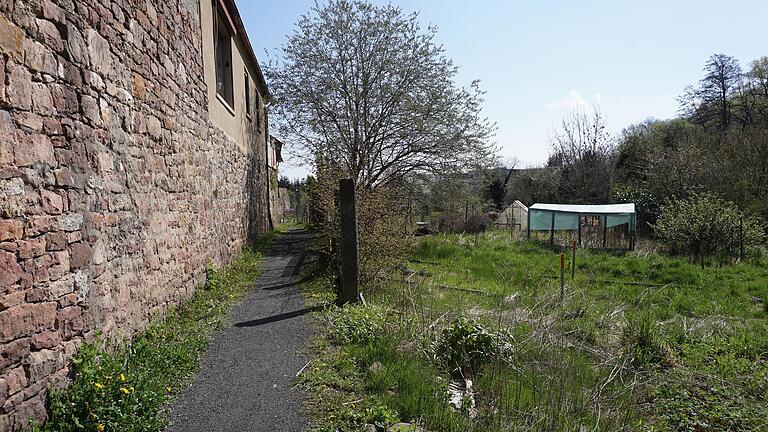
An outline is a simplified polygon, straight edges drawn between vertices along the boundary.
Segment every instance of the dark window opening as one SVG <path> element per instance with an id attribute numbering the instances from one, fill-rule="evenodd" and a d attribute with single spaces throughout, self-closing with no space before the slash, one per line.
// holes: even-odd
<path id="1" fill-rule="evenodd" d="M 216 90 L 218 95 L 228 104 L 230 108 L 234 107 L 234 100 L 232 70 L 232 62 L 231 35 L 226 24 L 222 19 L 218 7 L 216 7 L 215 28 L 215 41 L 216 77 Z"/>

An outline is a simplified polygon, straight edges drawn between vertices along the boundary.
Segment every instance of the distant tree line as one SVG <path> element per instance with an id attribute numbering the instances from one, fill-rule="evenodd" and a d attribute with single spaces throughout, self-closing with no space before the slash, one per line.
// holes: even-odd
<path id="1" fill-rule="evenodd" d="M 751 62 L 745 72 L 736 59 L 722 54 L 710 56 L 704 68 L 704 76 L 697 84 L 687 87 L 683 95 L 679 97 L 680 109 L 678 118 L 666 120 L 651 119 L 628 127 L 616 138 L 607 132 L 601 113 L 596 108 L 592 114 L 578 111 L 565 118 L 561 127 L 550 140 L 552 152 L 545 166 L 521 171 L 506 184 L 506 202 L 518 199 L 529 204 L 533 202 L 592 203 L 623 202 L 637 202 L 639 229 L 648 233 L 660 215 L 661 209 L 665 204 L 697 194 L 713 194 L 736 204 L 743 211 L 768 219 L 768 74 L 768 56 Z M 488 191 L 499 186 L 492 181 L 488 183 Z"/>

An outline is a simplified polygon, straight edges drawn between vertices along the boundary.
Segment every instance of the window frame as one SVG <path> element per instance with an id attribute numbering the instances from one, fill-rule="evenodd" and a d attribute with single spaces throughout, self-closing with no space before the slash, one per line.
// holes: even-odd
<path id="1" fill-rule="evenodd" d="M 244 72 L 244 90 L 245 106 L 245 110 L 246 118 L 250 121 L 252 121 L 253 111 L 253 104 L 251 92 L 251 82 L 250 75 L 245 67 Z"/>
<path id="2" fill-rule="evenodd" d="M 214 45 L 215 90 L 217 99 L 226 107 L 231 114 L 235 114 L 234 107 L 235 103 L 234 86 L 233 56 L 232 49 L 232 33 L 229 28 L 222 15 L 226 11 L 221 11 L 217 1 L 213 0 L 213 9 L 214 15 L 213 19 L 214 29 L 213 33 Z"/>

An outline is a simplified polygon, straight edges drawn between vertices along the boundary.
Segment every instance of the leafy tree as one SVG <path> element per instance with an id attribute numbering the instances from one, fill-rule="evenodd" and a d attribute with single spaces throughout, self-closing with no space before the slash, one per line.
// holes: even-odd
<path id="1" fill-rule="evenodd" d="M 704 257 L 717 255 L 724 256 L 737 256 L 742 243 L 746 249 L 759 244 L 764 240 L 763 224 L 758 218 L 742 212 L 735 203 L 721 199 L 715 195 L 705 193 L 703 194 L 693 194 L 686 198 L 673 201 L 662 207 L 660 216 L 654 227 L 657 238 L 670 252 L 698 257 L 703 261 Z"/>
<path id="2" fill-rule="evenodd" d="M 460 169 L 492 154 L 494 149 L 489 140 L 496 128 L 480 115 L 483 95 L 476 80 L 467 89 L 454 83 L 458 69 L 435 41 L 436 28 L 421 29 L 417 14 L 408 15 L 393 5 L 377 6 L 364 0 L 330 0 L 327 4 L 315 6 L 310 14 L 302 16 L 282 49 L 283 62 L 269 65 L 267 73 L 276 102 L 272 116 L 286 141 L 298 143 L 298 153 L 311 164 L 322 163 L 338 168 L 344 175 L 355 178 L 359 187 L 370 188 L 393 183 L 419 172 L 439 172 Z"/>

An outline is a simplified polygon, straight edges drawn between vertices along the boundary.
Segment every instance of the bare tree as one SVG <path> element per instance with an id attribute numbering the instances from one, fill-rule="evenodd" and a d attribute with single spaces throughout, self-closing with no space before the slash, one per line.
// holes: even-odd
<path id="1" fill-rule="evenodd" d="M 594 107 L 591 113 L 580 110 L 576 110 L 567 115 L 563 120 L 561 126 L 549 140 L 553 151 L 547 164 L 551 167 L 559 167 L 561 172 L 559 196 L 564 200 L 581 203 L 592 203 L 607 202 L 610 194 L 612 177 L 612 165 L 613 139 L 608 131 L 599 108 Z"/>
<path id="2" fill-rule="evenodd" d="M 371 188 L 390 183 L 419 172 L 435 172 L 463 168 L 466 164 L 491 155 L 495 150 L 489 141 L 496 127 L 480 115 L 483 95 L 476 80 L 466 89 L 455 84 L 457 68 L 446 56 L 443 48 L 435 43 L 436 28 L 420 29 L 417 13 L 408 15 L 393 5 L 377 6 L 362 0 L 332 0 L 324 5 L 316 5 L 309 14 L 302 16 L 282 50 L 282 61 L 271 63 L 266 72 L 275 97 L 273 118 L 286 141 L 296 144 L 294 151 L 310 164 L 331 164 L 356 179 L 359 186 Z"/>

